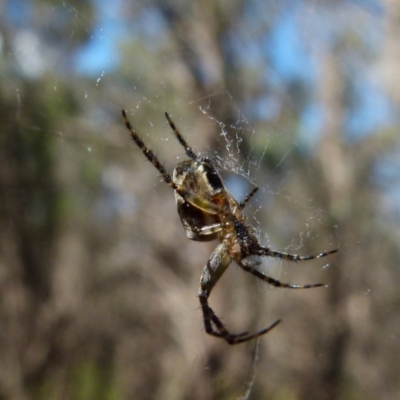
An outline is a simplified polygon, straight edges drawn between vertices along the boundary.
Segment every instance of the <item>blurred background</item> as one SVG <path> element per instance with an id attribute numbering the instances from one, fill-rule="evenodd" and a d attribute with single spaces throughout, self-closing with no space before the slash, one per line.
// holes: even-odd
<path id="1" fill-rule="evenodd" d="M 0 10 L 0 399 L 277 399 L 396 399 L 400 390 L 400 290 L 400 187 L 400 79 L 400 3 L 395 0 L 270 0 L 144 1 L 66 0 L 2 0 Z M 232 332 L 257 331 L 282 317 L 282 323 L 262 339 L 232 347 L 205 333 L 197 296 L 200 273 L 217 244 L 188 241 L 177 214 L 173 193 L 131 140 L 121 117 L 121 108 L 127 109 L 131 122 L 170 172 L 185 156 L 164 118 L 167 110 L 194 150 L 212 157 L 231 192 L 240 200 L 256 185 L 261 188 L 245 210 L 251 224 L 257 229 L 262 243 L 276 250 L 307 254 L 338 248 L 340 252 L 328 258 L 297 264 L 267 259 L 259 269 L 280 281 L 300 284 L 324 282 L 329 287 L 298 291 L 272 288 L 232 265 L 214 289 L 209 303 Z"/>

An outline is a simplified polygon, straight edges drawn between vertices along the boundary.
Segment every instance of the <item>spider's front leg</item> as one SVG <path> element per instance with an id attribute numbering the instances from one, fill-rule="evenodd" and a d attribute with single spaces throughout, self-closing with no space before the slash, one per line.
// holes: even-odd
<path id="1" fill-rule="evenodd" d="M 230 264 L 232 259 L 229 255 L 226 245 L 222 242 L 213 252 L 203 271 L 200 282 L 199 297 L 203 313 L 204 323 L 206 332 L 211 335 L 225 339 L 231 345 L 244 342 L 260 336 L 268 332 L 281 322 L 278 320 L 268 327 L 254 334 L 249 335 L 247 331 L 239 334 L 232 334 L 228 331 L 208 304 L 208 298 L 212 289 Z"/>

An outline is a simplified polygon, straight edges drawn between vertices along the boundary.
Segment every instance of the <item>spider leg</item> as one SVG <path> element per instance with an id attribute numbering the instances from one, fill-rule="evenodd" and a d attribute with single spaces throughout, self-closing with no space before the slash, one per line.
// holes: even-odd
<path id="1" fill-rule="evenodd" d="M 240 204 L 239 202 L 239 207 L 238 205 L 239 210 L 243 210 L 246 205 L 249 201 L 255 194 L 258 190 L 260 188 L 256 187 L 245 197 L 245 198 Z"/>
<path id="2" fill-rule="evenodd" d="M 271 330 L 281 322 L 281 320 L 276 321 L 268 327 L 253 334 L 248 334 L 248 332 L 244 332 L 239 334 L 231 334 L 222 323 L 208 304 L 206 296 L 200 295 L 200 302 L 202 307 L 204 319 L 205 329 L 207 333 L 213 336 L 223 338 L 231 345 L 242 343 L 253 339 L 263 335 L 267 333 Z M 213 330 L 212 323 L 216 326 L 217 330 Z"/>
<path id="3" fill-rule="evenodd" d="M 326 286 L 322 283 L 301 285 L 297 284 L 291 284 L 283 283 L 266 275 L 258 270 L 253 269 L 254 263 L 237 262 L 238 264 L 243 270 L 252 274 L 258 278 L 276 287 L 288 288 L 295 289 L 307 289 L 317 287 Z"/>
<path id="4" fill-rule="evenodd" d="M 248 334 L 248 332 L 243 332 L 239 334 L 231 334 L 227 329 L 208 304 L 208 298 L 214 286 L 228 267 L 232 260 L 228 253 L 228 250 L 224 242 L 215 249 L 203 271 L 200 281 L 199 298 L 203 314 L 205 330 L 208 334 L 225 339 L 229 344 L 233 345 L 251 340 L 267 333 L 280 323 L 280 320 L 275 321 L 272 325 L 260 331 L 253 334 Z"/>
<path id="5" fill-rule="evenodd" d="M 198 235 L 203 236 L 209 235 L 220 232 L 227 227 L 232 225 L 232 222 L 228 221 L 229 222 L 218 223 L 201 227 L 201 228 L 194 227 L 192 228 Z M 257 262 L 253 262 L 253 265 L 258 265 L 261 263 L 256 261 Z"/>
<path id="6" fill-rule="evenodd" d="M 204 201 L 198 196 L 185 190 L 180 186 L 177 185 L 152 151 L 148 148 L 146 146 L 131 124 L 127 116 L 126 110 L 122 110 L 122 113 L 126 126 L 129 131 L 132 138 L 148 160 L 150 161 L 161 174 L 164 181 L 173 189 L 177 192 L 183 197 L 189 200 L 195 205 L 204 203 Z M 218 213 L 217 212 L 218 207 L 213 204 L 209 208 L 214 207 L 214 213 Z M 209 212 L 212 213 L 211 209 Z"/>
<path id="7" fill-rule="evenodd" d="M 322 252 L 318 254 L 314 255 L 308 255 L 302 256 L 297 254 L 293 254 L 275 251 L 265 247 L 261 247 L 256 250 L 255 254 L 261 256 L 267 256 L 295 262 L 310 260 L 322 258 L 337 252 L 338 249 Z"/>
<path id="8" fill-rule="evenodd" d="M 165 112 L 165 115 L 171 128 L 173 131 L 179 142 L 184 148 L 186 153 L 188 157 L 194 160 L 197 160 L 197 156 L 193 149 L 189 146 L 184 138 L 180 132 L 176 127 L 174 123 L 171 118 L 167 112 Z"/>
<path id="9" fill-rule="evenodd" d="M 209 214 L 215 215 L 221 212 L 221 208 L 217 206 L 217 205 L 206 199 L 192 192 L 186 191 L 188 192 L 185 192 L 184 200 L 192 205 L 197 208 Z"/>
<path id="10" fill-rule="evenodd" d="M 171 187 L 179 192 L 180 188 L 174 183 L 171 177 L 164 167 L 152 151 L 146 147 L 142 140 L 133 127 L 128 119 L 126 110 L 122 110 L 122 115 L 124 119 L 126 126 L 129 131 L 132 138 L 148 160 L 150 161 L 161 174 L 164 181 Z"/>
<path id="11" fill-rule="evenodd" d="M 195 231 L 197 235 L 204 236 L 211 235 L 220 232 L 224 227 L 224 225 L 220 223 L 216 223 L 218 224 L 208 225 L 210 226 L 204 226 L 200 228 L 193 227 L 193 231 Z"/>
<path id="12" fill-rule="evenodd" d="M 246 336 L 249 332 L 244 332 L 239 334 L 231 335 L 217 316 L 208 304 L 207 296 L 200 294 L 199 297 L 203 313 L 205 328 L 207 333 L 213 336 L 224 338 L 228 341 L 234 337 L 242 337 Z M 212 323 L 214 323 L 217 329 L 218 330 L 213 329 Z"/>

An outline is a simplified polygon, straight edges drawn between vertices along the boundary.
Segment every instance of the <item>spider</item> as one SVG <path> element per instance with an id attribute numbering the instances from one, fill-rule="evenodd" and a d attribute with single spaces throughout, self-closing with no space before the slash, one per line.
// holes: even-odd
<path id="1" fill-rule="evenodd" d="M 222 339 L 232 345 L 248 341 L 268 333 L 282 321 L 279 319 L 266 328 L 255 333 L 251 334 L 244 332 L 237 334 L 231 334 L 209 305 L 208 299 L 214 286 L 231 263 L 233 261 L 245 271 L 274 286 L 293 289 L 305 289 L 325 286 L 320 283 L 303 285 L 283 283 L 266 275 L 255 268 L 260 263 L 248 260 L 249 256 L 272 257 L 296 262 L 321 258 L 337 252 L 337 249 L 322 252 L 315 255 L 304 255 L 292 254 L 276 251 L 261 245 L 258 238 L 254 227 L 248 224 L 242 211 L 259 188 L 254 188 L 241 202 L 237 201 L 225 187 L 219 174 L 209 158 L 197 155 L 189 145 L 175 125 L 168 113 L 164 113 L 168 122 L 177 139 L 184 149 L 189 159 L 179 163 L 173 172 L 172 178 L 151 150 L 147 148 L 129 121 L 126 111 L 122 110 L 123 118 L 133 140 L 147 158 L 161 174 L 163 180 L 174 190 L 178 213 L 188 238 L 192 240 L 205 242 L 217 239 L 219 244 L 211 255 L 202 273 L 200 280 L 200 286 L 198 294 L 203 315 L 205 331 L 209 334 Z"/>

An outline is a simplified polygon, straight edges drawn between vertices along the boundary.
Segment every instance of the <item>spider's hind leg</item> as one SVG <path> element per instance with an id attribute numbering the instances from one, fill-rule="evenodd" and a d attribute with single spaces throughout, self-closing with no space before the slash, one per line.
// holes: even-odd
<path id="1" fill-rule="evenodd" d="M 199 295 L 200 301 L 202 307 L 205 327 L 206 332 L 211 335 L 222 338 L 226 340 L 228 344 L 232 345 L 242 343 L 254 339 L 267 333 L 279 324 L 281 320 L 276 321 L 268 327 L 264 329 L 253 334 L 248 334 L 248 332 L 244 332 L 237 334 L 231 334 L 222 323 L 208 304 L 207 297 L 204 293 Z M 213 328 L 212 323 L 216 326 L 216 330 Z"/>
<path id="2" fill-rule="evenodd" d="M 304 256 L 297 254 L 293 254 L 276 251 L 266 247 L 261 247 L 257 250 L 256 254 L 260 256 L 267 256 L 295 262 L 304 261 L 322 258 L 335 253 L 339 251 L 337 249 L 322 252 L 318 254 L 312 255 L 304 255 Z"/>
<path id="3" fill-rule="evenodd" d="M 258 337 L 265 334 L 279 324 L 280 320 L 278 320 L 267 328 L 253 334 L 248 334 L 248 332 L 243 332 L 239 334 L 231 334 L 227 329 L 208 304 L 208 298 L 214 286 L 228 267 L 232 260 L 224 243 L 221 243 L 213 252 L 206 266 L 203 271 L 200 281 L 199 298 L 203 314 L 205 330 L 208 334 L 225 339 L 230 345 L 241 343 Z"/>
<path id="4" fill-rule="evenodd" d="M 231 335 L 221 321 L 214 312 L 208 304 L 208 299 L 204 292 L 198 295 L 199 297 L 203 313 L 204 323 L 206 332 L 210 335 L 223 338 L 233 345 L 232 340 L 242 337 L 246 336 L 249 332 L 244 332 L 239 334 Z M 213 324 L 214 324 L 217 330 L 213 329 Z"/>
<path id="5" fill-rule="evenodd" d="M 295 289 L 305 289 L 325 286 L 323 283 L 299 285 L 301 284 L 291 284 L 283 283 L 266 275 L 260 271 L 254 268 L 254 266 L 260 263 L 247 262 L 243 261 L 237 264 L 245 271 L 250 273 L 260 279 L 276 287 Z"/>

